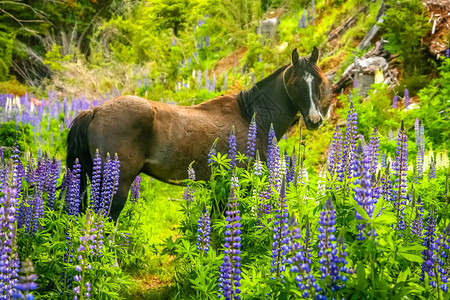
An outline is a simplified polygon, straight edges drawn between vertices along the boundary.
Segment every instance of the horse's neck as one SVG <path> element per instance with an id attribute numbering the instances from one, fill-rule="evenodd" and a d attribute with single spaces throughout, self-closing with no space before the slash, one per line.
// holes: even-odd
<path id="1" fill-rule="evenodd" d="M 271 124 L 273 124 L 276 134 L 277 139 L 280 139 L 289 127 L 297 114 L 297 110 L 294 106 L 285 89 L 283 81 L 283 72 L 286 67 L 284 67 L 279 70 L 254 86 L 249 90 L 240 93 L 238 99 L 240 107 L 246 117 L 250 120 L 253 114 L 256 113 L 256 121 L 259 128 L 268 133 Z"/>

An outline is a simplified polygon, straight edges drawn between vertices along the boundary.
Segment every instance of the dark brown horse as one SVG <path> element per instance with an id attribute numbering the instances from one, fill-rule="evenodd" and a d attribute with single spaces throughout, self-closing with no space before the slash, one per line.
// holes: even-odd
<path id="1" fill-rule="evenodd" d="M 81 112 L 73 121 L 68 137 L 67 167 L 71 168 L 78 157 L 82 166 L 81 191 L 85 190 L 87 180 L 86 175 L 91 175 L 94 155 L 98 148 L 103 160 L 107 153 L 117 153 L 120 161 L 120 171 L 118 191 L 113 199 L 110 213 L 113 220 L 117 219 L 125 204 L 130 186 L 137 175 L 142 172 L 162 181 L 174 184 L 181 184 L 182 180 L 187 178 L 187 169 L 190 163 L 195 161 L 194 166 L 197 180 L 207 180 L 210 176 L 207 162 L 209 149 L 217 137 L 217 151 L 226 153 L 229 133 L 234 124 L 236 134 L 238 151 L 245 153 L 247 133 L 252 114 L 256 113 L 257 133 L 256 149 L 261 153 L 261 158 L 266 159 L 269 127 L 273 124 L 278 140 L 284 134 L 300 111 L 308 129 L 318 129 L 323 119 L 318 107 L 320 96 L 320 85 L 327 81 L 316 64 L 319 51 L 315 48 L 310 56 L 299 58 L 296 49 L 292 53 L 292 63 L 281 68 L 258 83 L 251 89 L 238 95 L 223 95 L 195 106 L 186 107 L 151 101 L 135 96 L 121 96 L 108 101 L 97 107 Z"/>

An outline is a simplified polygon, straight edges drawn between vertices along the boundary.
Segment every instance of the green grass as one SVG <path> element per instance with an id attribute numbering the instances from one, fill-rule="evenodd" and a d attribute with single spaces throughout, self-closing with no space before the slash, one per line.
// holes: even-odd
<path id="1" fill-rule="evenodd" d="M 135 284 L 130 291 L 125 292 L 122 296 L 128 299 L 172 299 L 175 292 L 175 262 L 172 255 L 161 254 L 166 240 L 171 238 L 175 240 L 179 235 L 178 229 L 179 221 L 182 217 L 180 210 L 184 187 L 176 186 L 163 183 L 144 175 L 141 184 L 141 192 L 139 202 L 135 204 L 129 201 L 121 215 L 121 226 L 130 232 L 130 246 L 135 254 L 134 258 L 126 258 L 123 267 L 131 276 Z"/>

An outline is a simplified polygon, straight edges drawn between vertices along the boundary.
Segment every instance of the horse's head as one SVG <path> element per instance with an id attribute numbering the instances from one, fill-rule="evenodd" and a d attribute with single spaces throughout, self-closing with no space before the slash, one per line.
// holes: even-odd
<path id="1" fill-rule="evenodd" d="M 283 75 L 285 84 L 286 91 L 296 107 L 299 109 L 303 117 L 306 127 L 310 130 L 315 130 L 321 125 L 323 116 L 320 111 L 319 104 L 321 97 L 321 85 L 328 83 L 319 67 L 316 64 L 318 60 L 319 53 L 315 46 L 310 56 L 299 58 L 296 48 L 292 51 L 292 65 L 288 67 Z M 293 68 L 290 72 L 286 72 L 289 68 Z"/>

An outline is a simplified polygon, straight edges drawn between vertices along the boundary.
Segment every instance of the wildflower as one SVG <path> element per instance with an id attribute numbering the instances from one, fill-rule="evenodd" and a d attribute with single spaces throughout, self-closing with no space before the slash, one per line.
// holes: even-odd
<path id="1" fill-rule="evenodd" d="M 355 200 L 356 204 L 363 208 L 371 218 L 374 210 L 375 202 L 373 196 L 374 192 L 374 188 L 372 184 L 372 175 L 370 171 L 372 166 L 370 161 L 372 153 L 372 150 L 370 145 L 363 154 L 362 145 L 359 145 L 356 151 L 357 156 L 354 162 L 353 169 L 353 174 L 355 178 L 354 182 L 355 186 L 354 190 L 355 194 Z M 365 239 L 363 232 L 367 224 L 357 224 L 357 229 L 359 230 L 358 239 L 361 240 Z M 355 212 L 357 220 L 363 220 L 362 216 L 357 212 Z M 374 232 L 370 232 L 369 235 L 375 234 Z"/>
<path id="2" fill-rule="evenodd" d="M 217 155 L 216 144 L 217 146 L 218 138 L 216 138 L 212 145 L 208 154 L 208 164 L 210 164 L 214 162 L 214 161 L 213 157 Z"/>
<path id="3" fill-rule="evenodd" d="M 15 224 L 16 220 L 15 216 L 17 201 L 17 191 L 12 188 L 2 190 L 3 195 L 0 199 L 0 279 L 0 299 L 10 299 L 14 292 L 17 281 L 19 266 L 19 261 L 16 246 L 16 231 Z"/>
<path id="4" fill-rule="evenodd" d="M 311 272 L 311 254 L 312 253 L 308 252 L 307 245 L 302 245 L 300 229 L 298 228 L 297 223 L 294 216 L 291 216 L 289 223 L 289 239 L 291 244 L 290 248 L 292 255 L 287 259 L 287 263 L 291 265 L 290 272 L 298 274 L 294 277 L 298 287 L 302 293 L 302 298 L 308 298 L 316 293 L 316 291 L 321 291 L 321 288 L 317 285 L 315 276 Z"/>
<path id="5" fill-rule="evenodd" d="M 274 232 L 273 236 L 272 251 L 272 267 L 271 272 L 274 273 L 277 278 L 282 278 L 281 272 L 285 271 L 286 256 L 289 251 L 288 243 L 289 245 L 288 228 L 288 210 L 286 200 L 286 185 L 285 178 L 283 177 L 281 185 L 280 193 L 278 201 L 278 206 L 275 210 Z"/>
<path id="6" fill-rule="evenodd" d="M 392 108 L 397 108 L 398 106 L 398 95 L 395 95 L 393 99 L 392 106 Z"/>
<path id="7" fill-rule="evenodd" d="M 341 274 L 339 265 L 344 261 L 338 256 L 338 247 L 335 236 L 336 226 L 336 216 L 333 203 L 330 197 L 324 205 L 324 210 L 321 211 L 320 216 L 318 232 L 318 244 L 319 250 L 318 254 L 320 267 L 319 266 L 319 271 L 321 274 L 321 280 L 324 281 L 328 276 L 330 279 L 329 285 L 333 292 L 341 287 L 340 282 L 342 281 L 346 281 L 347 278 Z"/>
<path id="8" fill-rule="evenodd" d="M 102 167 L 102 163 L 98 148 L 97 150 L 96 148 L 96 153 L 93 160 L 93 167 L 91 179 L 90 200 L 90 206 L 94 211 L 94 212 L 98 213 L 101 208 L 101 187 Z"/>
<path id="9" fill-rule="evenodd" d="M 254 166 L 254 174 L 258 176 L 262 175 L 263 173 L 263 168 L 261 160 L 260 159 L 259 152 L 257 149 L 256 154 L 256 160 Z"/>
<path id="10" fill-rule="evenodd" d="M 429 174 L 428 176 L 429 180 L 435 179 L 436 177 L 436 173 L 435 175 L 436 169 L 434 160 L 432 157 L 430 164 L 429 170 Z"/>
<path id="11" fill-rule="evenodd" d="M 395 172 L 395 177 L 392 197 L 395 211 L 396 211 L 398 223 L 397 226 L 398 229 L 405 229 L 405 224 L 403 220 L 403 210 L 406 203 L 407 187 L 407 167 L 408 169 L 407 160 L 407 136 L 404 130 L 404 125 L 402 120 L 401 128 L 398 132 L 397 139 L 397 155 L 395 160 L 393 163 L 393 168 Z"/>
<path id="12" fill-rule="evenodd" d="M 120 164 L 116 153 L 113 161 L 110 157 L 108 152 L 106 158 L 104 165 L 103 180 L 101 198 L 101 209 L 99 210 L 105 217 L 108 216 L 112 199 L 117 190 L 119 175 L 119 168 Z"/>
<path id="13" fill-rule="evenodd" d="M 370 161 L 370 168 L 369 172 L 371 173 L 375 173 L 377 169 L 378 164 L 379 150 L 379 140 L 377 128 L 374 128 L 372 135 L 370 139 L 370 145 L 369 143 L 370 148 L 370 152 L 368 155 L 368 157 Z"/>
<path id="14" fill-rule="evenodd" d="M 280 179 L 280 157 L 278 143 L 276 137 L 274 137 L 269 147 L 268 159 L 267 160 L 267 165 L 269 172 L 269 188 L 270 188 L 274 187 L 278 191 Z"/>
<path id="15" fill-rule="evenodd" d="M 133 182 L 130 189 L 130 200 L 135 203 L 137 202 L 139 198 L 140 186 L 140 182 L 142 181 L 142 177 L 138 175 Z M 195 177 L 195 174 L 194 175 Z"/>
<path id="16" fill-rule="evenodd" d="M 410 103 L 410 101 L 409 92 L 407 88 L 405 88 L 404 93 L 404 101 L 405 109 L 407 109 Z"/>
<path id="17" fill-rule="evenodd" d="M 234 169 L 236 166 L 236 153 L 237 155 L 235 129 L 235 128 L 233 125 L 231 132 L 229 133 L 228 140 L 228 154 L 230 159 L 230 163 L 229 164 L 231 169 Z"/>
<path id="18" fill-rule="evenodd" d="M 227 206 L 226 216 L 224 252 L 224 261 L 220 268 L 219 289 L 220 290 L 219 299 L 234 299 L 238 300 L 241 299 L 239 295 L 241 293 L 240 289 L 241 271 L 241 258 L 240 256 L 241 252 L 240 248 L 241 248 L 240 212 L 238 209 L 239 204 L 236 197 L 234 189 L 231 188 L 229 200 Z"/>
<path id="19" fill-rule="evenodd" d="M 295 169 L 296 165 L 297 157 L 295 150 L 296 149 L 294 149 L 289 160 L 289 167 L 286 179 L 288 186 L 290 186 L 290 184 L 294 182 L 295 174 Z"/>
<path id="20" fill-rule="evenodd" d="M 19 281 L 16 285 L 16 290 L 13 296 L 16 299 L 35 299 L 28 291 L 32 291 L 37 288 L 37 284 L 35 282 L 38 276 L 34 272 L 34 268 L 31 260 L 28 258 L 21 263 L 20 273 L 23 273 L 19 277 Z"/>
<path id="21" fill-rule="evenodd" d="M 66 176 L 66 180 L 68 180 L 68 187 L 66 196 L 65 200 L 67 207 L 69 216 L 70 215 L 78 216 L 81 201 L 80 200 L 80 176 L 81 168 L 78 158 L 74 161 L 73 171 L 68 170 Z"/>
<path id="22" fill-rule="evenodd" d="M 254 158 L 255 156 L 255 149 L 256 139 L 257 127 L 255 119 L 256 114 L 253 114 L 249 127 L 248 134 L 247 142 L 246 155 L 248 159 Z"/>
<path id="23" fill-rule="evenodd" d="M 419 237 L 422 237 L 423 225 L 423 205 L 421 201 L 421 196 L 419 196 L 416 203 L 415 208 L 415 217 L 413 221 L 412 228 L 412 234 L 413 234 Z"/>
<path id="24" fill-rule="evenodd" d="M 340 157 L 340 161 L 337 172 L 339 181 L 343 182 L 345 177 L 345 176 L 350 177 L 351 175 L 351 167 L 353 164 L 354 157 L 354 153 L 356 148 L 357 120 L 357 115 L 356 110 L 352 102 L 350 102 L 350 108 L 348 112 L 347 119 L 347 123 L 346 132 L 343 143 L 341 156 Z"/>
<path id="25" fill-rule="evenodd" d="M 183 199 L 187 201 L 192 202 L 194 201 L 194 194 L 195 190 L 188 184 L 185 190 L 183 195 Z M 188 170 L 188 179 L 191 181 L 195 181 L 195 172 L 192 166 L 193 164 L 193 162 L 189 165 Z"/>
<path id="26" fill-rule="evenodd" d="M 202 252 L 207 253 L 209 249 L 210 233 L 210 217 L 207 211 L 206 206 L 204 206 L 202 210 L 202 212 L 198 221 L 197 238 L 197 249 L 201 251 Z"/>
<path id="27" fill-rule="evenodd" d="M 339 126 L 337 125 L 334 132 L 332 140 L 332 144 L 328 152 L 328 170 L 330 174 L 331 177 L 334 177 L 338 163 L 339 163 L 339 154 L 341 153 L 342 149 L 342 134 Z"/>

